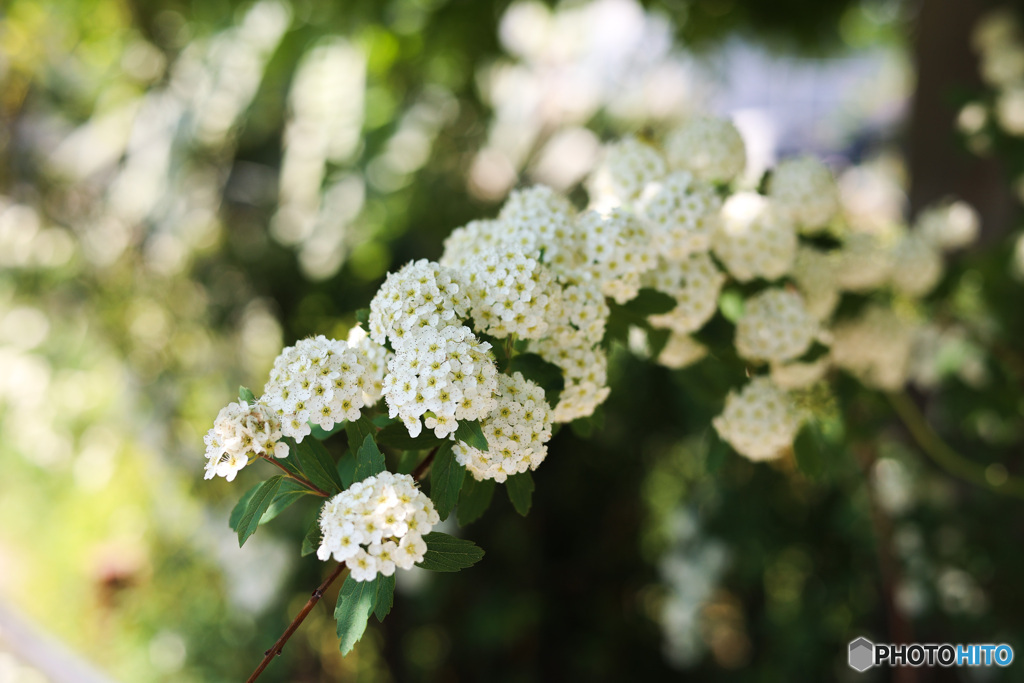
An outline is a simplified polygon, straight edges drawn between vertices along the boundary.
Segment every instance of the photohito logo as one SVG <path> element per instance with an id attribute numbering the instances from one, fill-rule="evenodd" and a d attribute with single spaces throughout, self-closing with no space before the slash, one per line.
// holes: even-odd
<path id="1" fill-rule="evenodd" d="M 957 666 L 1009 666 L 1015 657 L 1012 647 L 1006 644 L 874 644 L 862 636 L 849 643 L 848 665 L 860 673 L 874 666 L 940 666 L 944 667 Z"/>

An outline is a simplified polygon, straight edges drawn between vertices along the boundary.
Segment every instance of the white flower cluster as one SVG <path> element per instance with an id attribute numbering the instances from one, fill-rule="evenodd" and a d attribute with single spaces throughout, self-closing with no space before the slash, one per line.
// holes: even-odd
<path id="1" fill-rule="evenodd" d="M 715 254 L 733 277 L 742 282 L 758 278 L 773 280 L 781 277 L 791 270 L 796 253 L 797 237 L 793 224 L 779 212 L 771 199 L 751 192 L 741 192 L 728 197 L 722 209 L 722 222 L 712 238 L 712 247 Z"/>
<path id="2" fill-rule="evenodd" d="M 310 422 L 328 431 L 337 423 L 347 420 L 357 420 L 366 401 L 363 388 L 367 384 L 366 369 L 360 362 L 360 352 L 344 341 L 329 339 L 321 335 L 314 338 L 301 340 L 294 346 L 285 348 L 275 361 L 269 380 L 264 388 L 263 400 L 279 417 L 283 434 L 300 441 L 311 432 Z"/>
<path id="3" fill-rule="evenodd" d="M 591 193 L 595 196 L 615 196 L 626 202 L 637 200 L 647 185 L 664 177 L 666 173 L 666 164 L 660 153 L 651 146 L 632 137 L 628 137 L 608 145 L 604 148 L 604 160 L 591 176 Z"/>
<path id="4" fill-rule="evenodd" d="M 681 260 L 664 261 L 659 268 L 648 274 L 647 285 L 676 298 L 677 306 L 667 313 L 648 316 L 652 327 L 667 329 L 679 334 L 688 334 L 701 328 L 714 314 L 717 309 L 720 291 L 727 278 L 717 267 L 707 252 L 694 254 Z"/>
<path id="5" fill-rule="evenodd" d="M 603 215 L 595 211 L 584 213 L 579 220 L 579 229 L 584 236 L 583 247 L 584 268 L 583 279 L 600 283 L 602 292 L 622 304 L 634 298 L 639 293 L 641 277 L 656 264 L 656 254 L 650 230 L 646 223 L 633 213 L 614 208 L 609 214 Z"/>
<path id="6" fill-rule="evenodd" d="M 795 403 L 787 392 L 779 388 L 766 377 L 754 377 L 740 392 L 732 391 L 727 397 L 723 413 L 713 420 L 713 425 L 719 435 L 741 454 L 753 460 L 768 460 L 781 456 L 792 444 L 803 418 Z"/>
<path id="7" fill-rule="evenodd" d="M 389 340 L 396 352 L 404 342 L 414 340 L 419 330 L 425 328 L 438 329 L 448 325 L 459 324 L 469 309 L 468 296 L 452 271 L 428 260 L 423 259 L 407 264 L 397 272 L 389 275 L 370 303 L 369 332 L 372 339 L 380 345 Z"/>
<path id="8" fill-rule="evenodd" d="M 972 38 L 975 50 L 979 53 L 982 79 L 997 91 L 994 111 L 995 119 L 1006 132 L 1014 136 L 1024 136 L 1024 34 L 1018 16 L 1007 7 L 992 11 L 982 18 L 975 27 Z"/>
<path id="9" fill-rule="evenodd" d="M 857 318 L 836 324 L 833 329 L 832 355 L 835 365 L 848 371 L 868 386 L 890 391 L 897 390 L 903 386 L 906 381 L 915 331 L 914 323 L 889 308 L 873 304 Z"/>
<path id="10" fill-rule="evenodd" d="M 498 379 L 499 386 L 496 406 L 481 422 L 482 431 L 488 442 L 488 451 L 481 451 L 461 441 L 457 442 L 453 448 L 457 460 L 478 480 L 492 479 L 500 483 L 505 481 L 508 476 L 535 469 L 547 456 L 547 442 L 551 437 L 552 421 L 544 390 L 531 381 L 524 379 L 521 373 L 516 372 L 512 376 L 500 375 Z"/>
<path id="11" fill-rule="evenodd" d="M 428 429 L 433 429 L 439 439 L 456 432 L 459 420 L 480 420 L 493 409 L 495 402 L 493 395 L 498 388 L 497 371 L 490 344 L 477 339 L 470 329 L 461 325 L 449 325 L 438 330 L 430 327 L 419 329 L 414 337 L 399 346 L 388 364 L 388 373 L 384 380 L 383 393 L 388 404 L 390 417 L 400 417 L 412 437 L 418 436 L 422 428 L 420 417 Z"/>
<path id="12" fill-rule="evenodd" d="M 743 140 L 735 126 L 729 120 L 708 116 L 696 116 L 686 121 L 667 136 L 665 143 L 665 151 L 669 166 L 673 170 L 684 170 L 692 172 L 696 177 L 710 182 L 727 183 L 735 179 L 746 167 L 746 152 Z"/>
<path id="13" fill-rule="evenodd" d="M 839 209 L 838 189 L 831 172 L 821 161 L 811 157 L 800 157 L 782 161 L 773 169 L 768 182 L 768 194 L 775 203 L 776 209 L 802 232 L 810 234 L 820 232 L 836 215 Z"/>
<path id="14" fill-rule="evenodd" d="M 319 521 L 322 537 L 316 556 L 323 561 L 330 559 L 347 564 L 354 581 L 372 581 L 377 575 L 392 576 L 396 568 L 409 569 L 423 559 L 427 548 L 423 538 L 440 520 L 432 501 L 420 491 L 410 475 L 382 472 L 350 486 L 323 505 Z"/>
<path id="15" fill-rule="evenodd" d="M 743 316 L 737 323 L 735 343 L 738 354 L 744 358 L 755 361 L 789 361 L 801 356 L 809 349 L 817 331 L 817 323 L 804 306 L 801 296 L 794 291 L 770 287 L 747 300 Z"/>
<path id="16" fill-rule="evenodd" d="M 265 405 L 258 402 L 250 404 L 244 401 L 227 405 L 221 409 L 213 425 L 205 437 L 207 464 L 205 468 L 205 480 L 218 476 L 225 477 L 227 481 L 233 481 L 238 472 L 252 460 L 261 456 L 280 458 L 286 457 L 289 452 L 287 444 L 282 441 L 281 425 L 275 414 Z"/>
<path id="17" fill-rule="evenodd" d="M 534 258 L 528 257 L 512 248 L 504 251 L 495 250 L 480 255 L 478 259 L 465 265 L 461 270 L 471 302 L 470 313 L 478 330 L 499 338 L 514 336 L 525 339 L 539 339 L 547 330 L 552 305 L 557 305 L 554 279 L 549 269 Z"/>
<path id="18" fill-rule="evenodd" d="M 705 252 L 710 249 L 712 235 L 718 224 L 721 199 L 711 184 L 697 179 L 689 171 L 679 171 L 670 174 L 663 179 L 648 185 L 640 202 L 641 214 L 652 227 L 655 251 L 671 260 L 681 259 L 695 253 Z"/>

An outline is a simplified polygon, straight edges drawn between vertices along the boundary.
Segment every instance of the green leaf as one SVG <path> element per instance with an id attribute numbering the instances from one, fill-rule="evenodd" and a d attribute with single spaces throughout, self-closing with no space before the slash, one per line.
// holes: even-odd
<path id="1" fill-rule="evenodd" d="M 446 439 L 438 439 L 431 430 L 423 430 L 420 435 L 414 438 L 410 436 L 406 427 L 403 422 L 395 422 L 385 427 L 378 432 L 376 441 L 380 445 L 397 449 L 414 451 L 432 449 L 442 444 Z"/>
<path id="2" fill-rule="evenodd" d="M 345 488 L 348 488 L 355 480 L 356 456 L 350 451 L 346 451 L 339 460 L 337 464 L 337 471 Z"/>
<path id="3" fill-rule="evenodd" d="M 264 481 L 253 490 L 251 498 L 247 502 L 244 511 L 238 523 L 237 530 L 240 548 L 248 537 L 252 535 L 258 527 L 263 514 L 267 511 L 284 479 L 284 475 L 278 475 Z"/>
<path id="4" fill-rule="evenodd" d="M 377 593 L 377 580 L 362 582 L 355 581 L 349 573 L 340 591 L 334 615 L 337 625 L 337 634 L 340 640 L 339 648 L 343 655 L 349 653 L 362 636 L 366 628 L 369 617 L 375 606 Z"/>
<path id="5" fill-rule="evenodd" d="M 362 481 L 371 476 L 378 474 L 386 469 L 385 460 L 383 455 L 378 448 L 374 440 L 372 435 L 367 435 L 358 450 L 356 458 L 354 481 Z"/>
<path id="6" fill-rule="evenodd" d="M 231 529 L 237 532 L 239 524 L 245 512 L 246 508 L 254 493 L 262 486 L 263 482 L 259 482 L 244 493 L 232 510 L 229 517 L 229 525 Z"/>
<path id="7" fill-rule="evenodd" d="M 379 574 L 376 580 L 377 586 L 377 591 L 375 601 L 374 614 L 379 622 L 382 622 L 392 608 L 394 600 L 395 578 L 393 573 L 389 578 Z"/>
<path id="8" fill-rule="evenodd" d="M 559 367 L 544 360 L 540 355 L 533 353 L 523 353 L 515 356 L 511 361 L 508 369 L 509 373 L 520 372 L 525 378 L 534 382 L 544 389 L 546 401 L 553 406 L 557 404 L 561 393 L 564 388 L 564 377 Z"/>
<path id="9" fill-rule="evenodd" d="M 266 524 L 277 516 L 300 498 L 307 495 L 313 495 L 313 493 L 300 483 L 296 481 L 286 478 L 282 483 L 273 501 L 270 506 L 260 519 L 260 524 Z"/>
<path id="10" fill-rule="evenodd" d="M 440 447 L 436 454 L 430 469 L 430 496 L 441 519 L 446 519 L 457 501 L 466 473 L 465 467 L 457 462 L 452 449 L 452 442 L 448 441 Z"/>
<path id="11" fill-rule="evenodd" d="M 313 553 L 318 549 L 321 541 L 321 530 L 319 520 L 319 514 L 313 520 L 304 537 L 301 548 L 301 556 L 304 557 Z"/>
<path id="12" fill-rule="evenodd" d="M 371 420 L 364 415 L 360 417 L 357 421 L 346 423 L 345 430 L 348 438 L 349 448 L 354 454 L 364 442 L 367 435 L 376 435 L 378 430 Z"/>
<path id="13" fill-rule="evenodd" d="M 721 467 L 725 460 L 730 448 L 727 443 L 722 440 L 714 427 L 709 427 L 706 433 L 707 445 L 705 465 L 707 472 L 712 474 L 718 471 Z"/>
<path id="14" fill-rule="evenodd" d="M 469 476 L 465 478 L 456 511 L 459 525 L 465 526 L 480 518 L 490 505 L 492 500 L 495 484 L 492 478 L 478 482 L 475 478 Z"/>
<path id="15" fill-rule="evenodd" d="M 251 405 L 256 402 L 256 398 L 251 390 L 244 386 L 239 386 L 239 396 L 240 400 L 245 402 Z"/>
<path id="16" fill-rule="evenodd" d="M 624 304 L 624 308 L 637 315 L 645 316 L 666 313 L 674 309 L 677 305 L 676 299 L 668 294 L 652 288 L 641 288 L 636 297 Z"/>
<path id="17" fill-rule="evenodd" d="M 432 532 L 422 536 L 428 547 L 423 559 L 417 566 L 431 571 L 446 572 L 456 572 L 476 564 L 485 555 L 484 551 L 471 541 L 454 537 L 440 532 Z"/>
<path id="18" fill-rule="evenodd" d="M 305 438 L 301 443 L 295 444 L 293 451 L 302 470 L 313 484 L 329 494 L 338 493 L 343 489 L 343 483 L 337 471 L 337 466 L 324 444 L 316 439 Z"/>
<path id="19" fill-rule="evenodd" d="M 411 474 L 424 459 L 420 451 L 416 450 L 402 451 L 396 471 L 403 474 Z"/>
<path id="20" fill-rule="evenodd" d="M 528 471 L 523 473 L 508 477 L 505 483 L 508 496 L 514 507 L 519 514 L 523 516 L 527 515 L 532 504 L 532 496 L 535 486 L 531 473 Z"/>
<path id="21" fill-rule="evenodd" d="M 824 446 L 822 438 L 814 423 L 808 422 L 799 431 L 793 445 L 794 457 L 799 468 L 807 477 L 814 478 L 822 473 L 823 454 Z"/>
<path id="22" fill-rule="evenodd" d="M 368 330 L 368 321 L 370 313 L 370 308 L 363 308 L 359 309 L 355 312 L 356 321 L 362 326 L 364 330 Z"/>
<path id="23" fill-rule="evenodd" d="M 345 422 L 340 423 L 336 423 L 331 430 L 325 430 L 316 423 L 310 423 L 311 436 L 317 440 L 322 441 L 339 432 L 345 428 Z"/>
<path id="24" fill-rule="evenodd" d="M 744 316 L 745 303 L 741 293 L 733 289 L 727 289 L 720 294 L 719 301 L 719 308 L 722 314 L 726 319 L 735 324 Z"/>
<path id="25" fill-rule="evenodd" d="M 488 451 L 488 443 L 482 431 L 479 421 L 469 421 L 463 420 L 458 422 L 458 427 L 455 433 L 455 437 L 456 441 L 461 441 L 472 447 L 484 452 Z"/>

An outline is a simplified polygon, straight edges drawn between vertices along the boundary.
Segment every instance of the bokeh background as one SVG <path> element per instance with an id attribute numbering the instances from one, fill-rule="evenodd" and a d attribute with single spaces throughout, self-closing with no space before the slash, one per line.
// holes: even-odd
<path id="1" fill-rule="evenodd" d="M 956 133 L 961 106 L 984 92 L 969 30 L 990 4 L 979 0 L 597 0 L 557 3 L 474 0 L 6 0 L 0 12 L 0 520 L 0 681 L 243 681 L 322 578 L 325 565 L 298 555 L 299 540 L 317 510 L 295 505 L 239 549 L 226 517 L 247 482 L 203 481 L 202 436 L 240 384 L 260 388 L 280 348 L 312 333 L 343 337 L 388 271 L 413 258 L 437 258 L 445 235 L 471 219 L 492 215 L 512 187 L 548 183 L 576 197 L 603 141 L 626 132 L 661 129 L 697 110 L 730 115 L 748 142 L 750 187 L 779 158 L 809 151 L 832 165 L 847 200 L 886 220 L 910 219 L 924 204 L 954 194 L 971 202 L 984 218 L 981 245 L 955 259 L 943 293 L 955 315 L 984 330 L 991 343 L 973 373 L 953 372 L 972 349 L 958 346 L 913 396 L 949 442 L 976 462 L 1018 472 L 1024 435 L 1022 285 L 1005 277 L 1017 204 L 998 149 L 978 158 Z M 533 511 L 522 519 L 500 495 L 486 517 L 461 531 L 488 551 L 484 563 L 456 575 L 402 575 L 394 612 L 344 660 L 338 654 L 329 594 L 262 678 L 267 681 L 854 680 L 844 655 L 850 639 L 1010 643 L 1024 649 L 1024 518 L 1020 501 L 950 476 L 920 452 L 881 395 L 842 403 L 848 434 L 814 479 L 786 460 L 773 467 L 707 452 L 707 428 L 719 407 L 705 398 L 733 380 L 711 362 L 670 372 L 617 347 L 611 365 L 612 396 L 598 418 L 559 433 L 538 476 Z M 920 671 L 914 681 L 1022 680 L 1019 664 L 1004 672 Z"/>

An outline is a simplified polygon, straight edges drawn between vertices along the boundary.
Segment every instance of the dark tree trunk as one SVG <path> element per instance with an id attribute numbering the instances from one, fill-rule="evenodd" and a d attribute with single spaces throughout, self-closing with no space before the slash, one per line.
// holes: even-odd
<path id="1" fill-rule="evenodd" d="M 912 215 L 931 202 L 953 195 L 970 202 L 981 213 L 983 242 L 997 239 L 1012 229 L 1016 207 L 1009 180 L 995 159 L 980 159 L 965 150 L 956 133 L 956 120 L 959 106 L 954 100 L 957 92 L 981 89 L 977 58 L 970 44 L 970 32 L 977 21 L 993 4 L 984 0 L 921 0 L 914 23 L 913 54 L 918 80 L 912 104 L 907 137 L 909 170 L 911 179 L 910 206 Z"/>

